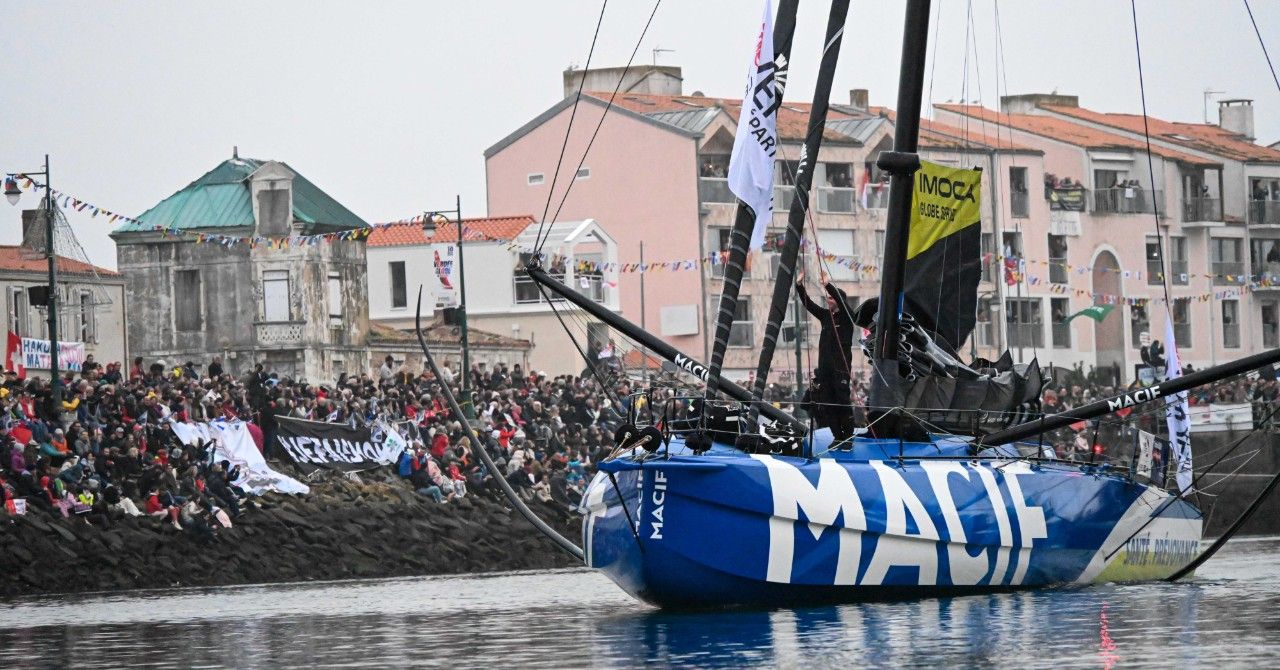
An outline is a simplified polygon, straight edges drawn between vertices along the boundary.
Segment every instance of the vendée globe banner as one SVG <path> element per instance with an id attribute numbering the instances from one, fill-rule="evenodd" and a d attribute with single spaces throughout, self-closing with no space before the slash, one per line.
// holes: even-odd
<path id="1" fill-rule="evenodd" d="M 382 439 L 375 441 L 369 428 L 354 428 L 346 424 L 325 423 L 278 416 L 276 438 L 285 453 L 305 471 L 309 473 L 319 468 L 333 469 L 348 472 L 366 470 L 395 463 L 405 447 L 405 441 L 397 436 L 389 440 L 385 432 Z"/>

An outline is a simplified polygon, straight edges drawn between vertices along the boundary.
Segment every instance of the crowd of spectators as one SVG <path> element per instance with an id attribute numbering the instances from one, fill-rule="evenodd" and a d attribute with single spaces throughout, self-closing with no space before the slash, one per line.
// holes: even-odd
<path id="1" fill-rule="evenodd" d="M 0 389 L 0 488 L 6 503 L 17 498 L 57 516 L 81 515 L 90 522 L 109 526 L 118 517 L 148 515 L 202 537 L 211 537 L 242 514 L 247 502 L 234 465 L 218 461 L 210 444 L 183 445 L 166 425 L 170 421 L 245 420 L 258 448 L 273 458 L 272 439 L 279 416 L 372 427 L 388 423 L 400 430 L 410 446 L 392 468 L 420 494 L 442 504 L 466 495 L 498 495 L 496 478 L 503 478 L 523 496 L 573 505 L 580 499 L 594 465 L 615 449 L 614 433 L 634 409 L 651 419 L 688 417 L 689 406 L 675 397 L 632 395 L 632 382 L 622 375 L 612 377 L 607 389 L 594 377 L 526 372 L 520 365 L 476 366 L 469 372 L 474 424 L 497 469 L 492 472 L 474 452 L 463 430 L 463 419 L 449 411 L 440 384 L 449 384 L 461 398 L 462 376 L 445 367 L 442 379 L 388 360 L 367 374 L 342 375 L 332 383 L 313 384 L 271 374 L 260 365 L 244 376 L 227 375 L 218 359 L 202 369 L 189 363 L 173 367 L 165 362 L 99 365 L 89 357 L 80 373 L 64 378 L 65 397 L 54 406 L 47 379 L 22 379 L 6 370 Z M 1273 377 L 1265 375 L 1196 389 L 1190 403 L 1253 402 L 1256 416 L 1277 406 L 1280 388 Z M 1042 399 L 1045 412 L 1061 411 L 1126 390 L 1081 379 L 1047 385 Z M 766 399 L 792 411 L 790 388 L 769 384 Z M 1052 437 L 1067 454 L 1078 447 L 1080 428 Z M 853 404 L 866 404 L 866 377 L 858 376 L 853 386 Z"/>

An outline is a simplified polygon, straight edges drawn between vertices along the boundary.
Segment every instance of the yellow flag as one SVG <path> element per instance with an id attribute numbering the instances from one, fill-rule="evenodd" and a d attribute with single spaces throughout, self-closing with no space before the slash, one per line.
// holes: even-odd
<path id="1" fill-rule="evenodd" d="M 911 259 L 926 251 L 938 241 L 980 222 L 981 169 L 954 168 L 921 160 L 921 168 L 916 172 L 914 186 L 907 259 Z"/>

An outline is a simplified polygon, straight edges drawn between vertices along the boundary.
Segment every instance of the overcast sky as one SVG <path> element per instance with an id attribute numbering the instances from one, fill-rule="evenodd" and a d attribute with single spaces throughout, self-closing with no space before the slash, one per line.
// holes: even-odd
<path id="1" fill-rule="evenodd" d="M 484 214 L 483 150 L 561 98 L 561 70 L 584 63 L 600 4 L 586 0 L 356 3 L 309 0 L 248 3 L 4 2 L 0 29 L 0 172 L 38 169 L 45 153 L 51 154 L 55 187 L 102 207 L 135 216 L 231 156 L 235 144 L 243 156 L 283 160 L 370 222 L 396 219 L 428 209 L 451 207 L 455 192 L 462 195 L 464 215 Z M 1139 112 L 1140 101 L 1129 4 L 1123 1 L 1005 2 L 999 8 L 1005 60 L 996 52 L 994 0 L 974 0 L 967 92 L 964 67 L 968 2 L 942 0 L 932 100 L 979 100 L 992 108 L 1005 79 L 1010 93 L 1056 92 L 1080 95 L 1081 104 L 1098 110 Z M 1262 142 L 1280 141 L 1280 99 L 1241 1 L 1138 0 L 1149 113 L 1172 120 L 1201 121 L 1205 88 L 1255 100 L 1257 131 Z M 762 0 L 664 0 L 637 58 L 652 63 L 654 47 L 669 49 L 657 62 L 684 67 L 685 92 L 738 96 Z M 854 0 L 832 97 L 843 103 L 850 88 L 869 88 L 872 104 L 894 106 L 901 44 L 902 2 Z M 608 5 L 593 66 L 624 65 L 653 5 L 647 0 L 614 0 Z M 807 101 L 812 88 L 828 4 L 802 0 L 788 98 Z M 116 266 L 105 220 L 71 212 L 69 218 L 94 263 Z M 1280 1 L 1253 0 L 1255 14 L 1274 59 L 1280 56 Z M 0 202 L 0 244 L 18 241 L 19 212 Z"/>

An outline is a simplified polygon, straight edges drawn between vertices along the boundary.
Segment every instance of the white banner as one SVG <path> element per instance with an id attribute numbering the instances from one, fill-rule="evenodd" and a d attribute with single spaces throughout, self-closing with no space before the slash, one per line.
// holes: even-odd
<path id="1" fill-rule="evenodd" d="M 1156 435 L 1142 430 L 1138 431 L 1138 449 L 1137 458 L 1134 471 L 1135 475 L 1150 480 L 1152 476 L 1153 452 L 1156 447 Z"/>
<path id="2" fill-rule="evenodd" d="M 1176 478 L 1179 491 L 1184 495 L 1189 494 L 1194 477 L 1190 439 L 1190 430 L 1188 394 L 1186 391 L 1166 397 L 1166 419 L 1171 449 L 1177 469 Z M 1171 315 L 1166 315 L 1166 346 L 1167 350 L 1166 381 L 1180 378 L 1182 373 L 1178 349 L 1174 334 Z"/>
<path id="3" fill-rule="evenodd" d="M 432 281 L 431 286 L 436 308 L 450 308 L 458 306 L 458 284 L 456 271 L 457 247 L 452 244 L 432 244 L 431 248 L 432 252 Z"/>
<path id="4" fill-rule="evenodd" d="M 755 224 L 750 244 L 752 250 L 762 249 L 767 228 L 772 219 L 774 162 L 778 141 L 776 125 L 778 111 L 781 106 L 781 82 L 776 78 L 777 65 L 774 61 L 772 6 L 771 0 L 766 0 L 763 18 L 755 41 L 752 60 L 736 133 L 728 174 L 728 184 L 733 193 L 755 212 Z"/>
<path id="5" fill-rule="evenodd" d="M 50 368 L 51 356 L 49 340 L 22 338 L 22 354 L 24 367 L 48 370 Z M 64 371 L 80 371 L 85 358 L 85 346 L 83 342 L 69 342 L 59 341 L 59 368 Z"/>
<path id="6" fill-rule="evenodd" d="M 209 423 L 185 423 L 172 422 L 170 426 L 177 437 L 186 445 L 193 445 L 198 441 L 213 441 L 215 445 L 215 461 L 225 460 L 240 467 L 241 478 L 232 483 L 244 490 L 257 495 L 270 491 L 293 494 L 309 494 L 309 486 L 271 469 L 257 448 L 244 422 L 215 420 Z"/>

